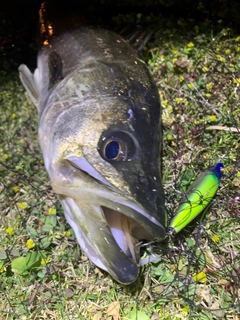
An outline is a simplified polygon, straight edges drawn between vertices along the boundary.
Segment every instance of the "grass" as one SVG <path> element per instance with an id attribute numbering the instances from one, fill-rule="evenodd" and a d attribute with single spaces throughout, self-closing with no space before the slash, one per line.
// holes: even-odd
<path id="1" fill-rule="evenodd" d="M 162 243 L 148 244 L 145 254 L 158 254 L 161 258 L 161 262 L 149 264 L 142 268 L 140 277 L 135 284 L 125 287 L 114 282 L 108 274 L 98 269 L 82 254 L 72 231 L 64 219 L 62 209 L 50 187 L 37 138 L 37 113 L 21 85 L 16 72 L 1 71 L 0 96 L 1 115 L 0 140 L 0 287 L 1 294 L 0 311 L 1 319 L 92 319 L 96 320 L 115 319 L 131 320 L 184 319 L 240 319 L 240 223 L 239 189 L 240 185 L 239 151 L 240 145 L 239 97 L 240 85 L 240 36 L 230 29 L 217 27 L 217 32 L 207 22 L 194 26 L 193 22 L 180 19 L 176 22 L 163 21 L 153 40 L 144 51 L 148 65 L 158 86 L 163 108 L 163 180 L 166 196 L 166 204 L 170 221 L 176 211 L 182 195 L 200 172 L 219 161 L 224 163 L 224 177 L 218 193 L 207 212 L 199 217 L 177 236 Z"/>

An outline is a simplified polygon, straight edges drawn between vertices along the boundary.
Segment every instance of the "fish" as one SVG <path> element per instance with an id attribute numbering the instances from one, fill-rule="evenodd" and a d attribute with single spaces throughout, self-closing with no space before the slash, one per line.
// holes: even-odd
<path id="1" fill-rule="evenodd" d="M 38 136 L 44 160 L 44 164 L 53 190 L 59 197 L 67 221 L 74 231 L 77 240 L 82 250 L 96 266 L 106 271 L 119 283 L 130 284 L 138 279 L 141 241 L 161 241 L 165 238 L 167 221 L 163 188 L 161 178 L 161 106 L 158 90 L 145 63 L 139 57 L 137 50 L 120 35 L 110 30 L 73 23 L 69 20 L 66 24 L 48 19 L 46 8 L 43 4 L 39 12 L 40 30 L 40 46 L 37 58 L 37 67 L 33 73 L 23 63 L 19 68 L 20 79 L 32 101 L 37 106 L 39 122 Z"/>
<path id="2" fill-rule="evenodd" d="M 186 226 L 204 210 L 209 204 L 212 200 L 216 193 L 220 185 L 222 177 L 222 170 L 225 166 L 219 162 L 215 166 L 208 169 L 201 173 L 199 177 L 195 180 L 181 200 L 179 207 L 176 213 L 169 226 L 169 230 L 170 234 L 175 234 L 179 232 Z"/>

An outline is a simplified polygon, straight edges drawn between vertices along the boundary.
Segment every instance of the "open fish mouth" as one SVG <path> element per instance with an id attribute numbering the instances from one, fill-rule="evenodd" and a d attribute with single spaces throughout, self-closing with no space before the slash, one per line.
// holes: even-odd
<path id="1" fill-rule="evenodd" d="M 74 230 L 77 240 L 83 251 L 91 260 L 95 264 L 99 267 L 107 271 L 118 282 L 126 284 L 134 282 L 138 276 L 139 269 L 140 251 L 139 241 L 143 239 L 148 240 L 162 240 L 165 235 L 164 227 L 139 204 L 132 198 L 128 198 L 107 187 L 88 176 L 87 178 L 88 182 L 83 183 L 83 178 L 79 179 L 75 178 L 71 185 L 65 182 L 60 184 L 56 180 L 52 182 L 53 190 L 60 195 L 60 200 L 63 207 L 65 216 L 68 222 Z"/>

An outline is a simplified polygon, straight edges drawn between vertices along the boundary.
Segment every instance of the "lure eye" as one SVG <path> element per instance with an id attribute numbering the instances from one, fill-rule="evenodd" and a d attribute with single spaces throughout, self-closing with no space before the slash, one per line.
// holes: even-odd
<path id="1" fill-rule="evenodd" d="M 125 156 L 124 155 L 124 148 L 125 150 L 123 143 L 119 140 L 115 138 L 109 138 L 105 143 L 103 149 L 103 157 L 107 160 L 111 161 L 112 160 L 118 161 Z"/>
<path id="2" fill-rule="evenodd" d="M 98 144 L 98 151 L 102 158 L 112 163 L 117 162 L 129 161 L 133 159 L 136 155 L 136 144 L 135 140 L 132 136 L 127 133 L 123 131 L 107 131 L 109 132 L 104 132 L 101 137 Z"/>

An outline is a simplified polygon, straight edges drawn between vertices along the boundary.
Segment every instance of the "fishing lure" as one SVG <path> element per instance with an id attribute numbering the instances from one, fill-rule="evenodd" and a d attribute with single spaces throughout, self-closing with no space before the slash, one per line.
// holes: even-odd
<path id="1" fill-rule="evenodd" d="M 181 201 L 180 206 L 175 216 L 171 222 L 169 228 L 169 232 L 170 234 L 179 232 L 203 211 L 211 201 L 216 193 L 219 187 L 222 176 L 222 171 L 220 170 L 224 167 L 222 163 L 217 163 L 215 166 L 207 170 L 200 175 L 193 183 L 182 200 Z"/>

